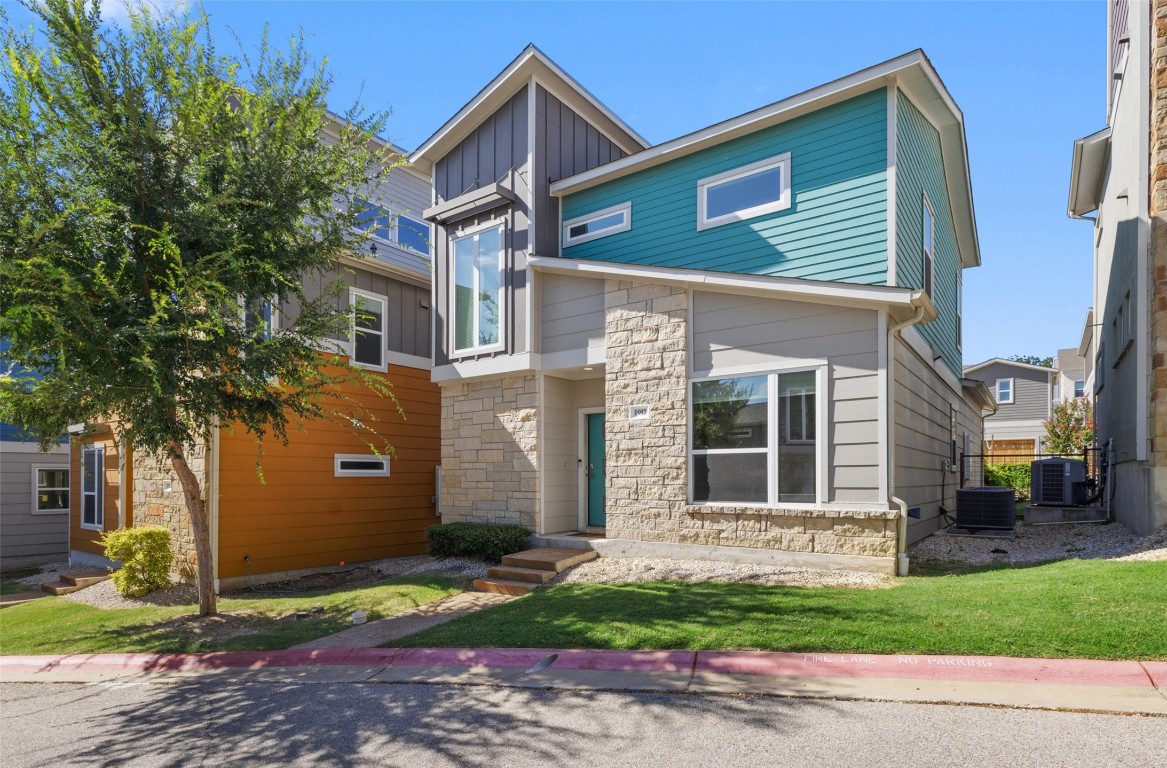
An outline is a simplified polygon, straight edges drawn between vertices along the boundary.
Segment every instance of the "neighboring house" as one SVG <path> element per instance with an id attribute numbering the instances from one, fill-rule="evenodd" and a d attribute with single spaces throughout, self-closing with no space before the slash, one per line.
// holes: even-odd
<path id="1" fill-rule="evenodd" d="M 1167 87 L 1167 0 L 1109 0 L 1107 17 L 1106 128 L 1074 143 L 1067 214 L 1094 222 L 1093 320 L 1089 347 L 1093 361 L 1091 381 L 1096 410 L 1096 433 L 1100 445 L 1112 446 L 1114 458 L 1113 507 L 1117 520 L 1142 535 L 1167 525 L 1167 374 L 1167 251 Z"/>
<path id="2" fill-rule="evenodd" d="M 431 379 L 429 228 L 419 213 L 430 203 L 430 180 L 407 167 L 392 170 L 381 187 L 367 195 L 363 227 L 373 229 L 372 258 L 346 259 L 340 276 L 351 287 L 343 299 L 375 319 L 358 324 L 352 337 L 331 342 L 354 362 L 388 377 L 405 416 L 390 402 L 359 387 L 344 392 L 368 406 L 376 415 L 375 431 L 396 449 L 393 457 L 372 455 L 365 438 L 344 427 L 323 421 L 289 429 L 288 447 L 266 440 L 262 457 L 263 483 L 256 472 L 257 446 L 253 435 L 226 427 L 215 432 L 210 444 L 197 446 L 190 457 L 208 498 L 216 583 L 223 588 L 278 578 L 311 568 L 426 552 L 425 528 L 436 522 L 435 477 L 440 455 L 439 394 Z M 179 482 L 168 463 L 132 454 L 116 440 L 113 424 L 92 424 L 73 439 L 72 468 L 71 560 L 76 564 L 106 563 L 98 538 L 102 532 L 124 526 L 153 524 L 169 526 L 180 573 L 196 563 L 193 540 Z M 277 329 L 294 319 L 295 307 L 272 308 L 266 305 L 249 308 L 248 321 Z"/>
<path id="3" fill-rule="evenodd" d="M 1049 418 L 1059 371 L 1051 368 L 998 358 L 964 368 L 964 375 L 969 378 L 983 381 L 992 393 L 997 404 L 996 412 L 985 417 L 984 424 L 985 453 L 994 459 L 1006 463 L 1026 463 L 1042 453 L 1046 433 L 1045 422 Z"/>
<path id="4" fill-rule="evenodd" d="M 732 559 L 769 559 L 892 570 L 907 543 L 940 527 L 939 507 L 953 508 L 958 454 L 981 441 L 982 410 L 994 407 L 982 384 L 961 379 L 961 270 L 980 264 L 962 115 L 920 50 L 653 148 L 540 51 L 531 45 L 412 155 L 411 163 L 432 173 L 435 203 L 425 214 L 435 225 L 435 380 L 442 390 L 442 519 L 520 523 L 556 542 L 580 541 L 554 533 L 603 532 L 604 550 Z"/>
<path id="5" fill-rule="evenodd" d="M 60 446 L 46 453 L 41 451 L 36 440 L 16 426 L 0 422 L 0 569 L 42 564 L 64 559 L 68 550 L 69 472 L 67 440 L 62 439 Z M 8 343 L 0 338 L 0 376 L 29 376 L 27 372 L 8 365 L 3 356 Z"/>
<path id="6" fill-rule="evenodd" d="M 1059 349 L 1055 359 L 1056 373 L 1053 391 L 1053 399 L 1055 403 L 1066 400 L 1088 397 L 1086 386 L 1086 363 L 1084 357 L 1079 351 L 1079 347 Z"/>

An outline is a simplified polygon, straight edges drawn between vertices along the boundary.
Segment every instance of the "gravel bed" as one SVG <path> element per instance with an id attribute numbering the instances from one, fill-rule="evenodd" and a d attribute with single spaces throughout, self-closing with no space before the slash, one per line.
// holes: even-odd
<path id="1" fill-rule="evenodd" d="M 1167 529 L 1143 538 L 1138 536 L 1120 524 L 1074 524 L 1028 525 L 1018 521 L 1015 538 L 984 538 L 937 533 L 910 547 L 909 555 L 912 560 L 961 563 L 975 565 L 1002 563 L 1029 563 L 1076 558 L 1082 559 L 1137 560 L 1167 560 Z"/>
<path id="2" fill-rule="evenodd" d="M 772 586 L 883 588 L 894 584 L 890 576 L 856 571 L 774 566 L 713 561 L 654 558 L 608 558 L 600 557 L 568 570 L 553 580 L 552 584 L 605 583 L 629 583 L 669 581 L 739 583 Z"/>
<path id="3" fill-rule="evenodd" d="M 29 586 L 31 592 L 39 589 L 42 583 L 58 581 L 60 573 L 69 570 L 67 560 L 62 562 L 47 564 L 41 567 L 41 572 L 16 580 L 20 583 Z"/>

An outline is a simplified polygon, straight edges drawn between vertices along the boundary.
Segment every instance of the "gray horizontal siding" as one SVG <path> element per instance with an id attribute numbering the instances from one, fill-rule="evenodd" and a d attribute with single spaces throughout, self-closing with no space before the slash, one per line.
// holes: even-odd
<path id="1" fill-rule="evenodd" d="M 0 443 L 0 557 L 11 558 L 63 555 L 67 552 L 69 514 L 32 515 L 33 493 L 32 467 L 69 467 L 68 453 L 32 453 L 8 451 Z"/>
<path id="2" fill-rule="evenodd" d="M 541 351 L 546 353 L 605 346 L 604 281 L 600 279 L 551 274 L 543 274 L 540 278 L 542 344 Z"/>
<path id="3" fill-rule="evenodd" d="M 967 377 L 984 381 L 995 396 L 996 380 L 1010 378 L 1014 379 L 1014 403 L 1001 403 L 996 414 L 986 417 L 986 423 L 1048 418 L 1051 399 L 1051 393 L 1049 381 L 1052 368 L 1049 374 L 1001 363 L 988 366 L 969 373 Z"/>

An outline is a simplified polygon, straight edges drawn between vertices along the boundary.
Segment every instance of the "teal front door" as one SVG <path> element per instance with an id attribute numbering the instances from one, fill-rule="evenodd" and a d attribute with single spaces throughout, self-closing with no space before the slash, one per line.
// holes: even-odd
<path id="1" fill-rule="evenodd" d="M 586 428 L 587 432 L 586 447 L 586 458 L 587 526 L 604 527 L 606 522 L 605 509 L 605 442 L 604 431 L 605 413 L 586 414 Z"/>

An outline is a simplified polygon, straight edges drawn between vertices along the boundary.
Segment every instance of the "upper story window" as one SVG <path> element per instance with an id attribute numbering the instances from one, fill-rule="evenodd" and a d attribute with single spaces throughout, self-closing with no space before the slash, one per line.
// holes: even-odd
<path id="1" fill-rule="evenodd" d="M 70 489 L 70 470 L 66 467 L 33 467 L 33 513 L 38 514 L 68 512 L 70 507 L 69 501 Z"/>
<path id="2" fill-rule="evenodd" d="M 352 314 L 352 332 L 350 360 L 353 364 L 382 371 L 386 370 L 385 361 L 386 310 L 387 301 L 386 297 L 355 289 L 350 289 L 350 306 Z"/>
<path id="3" fill-rule="evenodd" d="M 958 350 L 962 350 L 963 322 L 963 287 L 960 273 L 958 271 L 956 283 L 956 327 L 955 331 L 956 337 L 956 345 Z"/>
<path id="4" fill-rule="evenodd" d="M 563 225 L 562 246 L 574 245 L 626 231 L 631 228 L 631 202 L 625 202 L 618 205 L 566 221 Z"/>
<path id="5" fill-rule="evenodd" d="M 453 351 L 462 353 L 483 352 L 501 348 L 503 289 L 503 226 L 495 223 L 483 229 L 455 237 L 452 248 L 454 285 L 452 315 Z"/>
<path id="6" fill-rule="evenodd" d="M 790 173 L 790 153 L 764 160 L 703 179 L 698 182 L 698 208 L 697 229 L 702 230 L 787 209 L 791 206 Z"/>
<path id="7" fill-rule="evenodd" d="M 430 228 L 428 224 L 404 215 L 398 215 L 396 222 L 397 244 L 424 255 L 429 255 L 430 251 Z"/>
<path id="8" fill-rule="evenodd" d="M 258 300 L 250 302 L 245 302 L 243 310 L 244 328 L 248 336 L 257 336 L 264 340 L 269 340 L 272 336 L 275 328 L 278 324 L 278 309 L 274 309 L 270 300 Z"/>
<path id="9" fill-rule="evenodd" d="M 996 380 L 995 392 L 996 396 L 996 400 L 998 404 L 1010 404 L 1014 402 L 1014 379 L 1010 378 Z"/>
<path id="10" fill-rule="evenodd" d="M 934 295 L 934 287 L 935 253 L 934 249 L 935 239 L 934 214 L 928 198 L 924 194 L 922 209 L 922 248 L 923 270 L 923 289 L 930 297 Z"/>
<path id="11" fill-rule="evenodd" d="M 1085 394 L 1085 381 L 1081 379 L 1075 379 L 1073 382 L 1073 398 L 1082 398 Z"/>
<path id="12" fill-rule="evenodd" d="M 391 241 L 392 214 L 384 208 L 359 197 L 354 200 L 359 212 L 356 216 L 356 224 L 357 228 L 383 240 Z"/>

